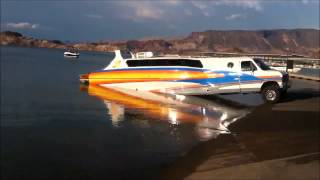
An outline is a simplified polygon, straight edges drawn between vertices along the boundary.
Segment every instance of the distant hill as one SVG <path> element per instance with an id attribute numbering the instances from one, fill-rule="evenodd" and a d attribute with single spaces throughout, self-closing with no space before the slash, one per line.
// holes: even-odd
<path id="1" fill-rule="evenodd" d="M 310 29 L 281 30 L 269 30 L 249 31 L 241 30 L 221 31 L 211 30 L 203 32 L 192 32 L 188 37 L 173 39 L 160 39 L 138 40 L 119 42 L 104 42 L 80 43 L 67 45 L 60 41 L 56 40 L 41 40 L 25 37 L 18 33 L 6 31 L 0 34 L 1 41 L 1 45 L 8 45 L 31 46 L 53 48 L 67 48 L 72 47 L 80 50 L 103 51 L 112 51 L 116 49 L 130 49 L 136 51 L 150 51 L 162 53 L 179 53 L 179 54 L 203 52 L 224 52 L 247 53 L 260 53 L 283 54 L 299 54 L 311 57 L 320 58 L 320 30 Z"/>
<path id="2" fill-rule="evenodd" d="M 6 31 L 0 33 L 0 44 L 3 45 L 25 46 L 32 47 L 51 48 L 68 49 L 73 48 L 81 50 L 96 51 L 112 51 L 118 48 L 119 47 L 115 45 L 115 46 L 108 43 L 102 43 L 104 44 L 98 43 L 74 43 L 76 44 L 65 43 L 59 40 L 46 40 L 42 39 L 42 40 L 29 37 L 22 36 L 22 34 L 16 32 Z"/>
<path id="3" fill-rule="evenodd" d="M 290 54 L 294 53 L 307 55 L 311 56 L 316 55 L 313 53 L 319 52 L 320 48 L 319 43 L 319 35 L 320 31 L 311 29 L 297 29 L 293 30 L 272 30 L 250 31 L 217 31 L 195 32 L 185 39 L 184 41 L 188 42 L 192 42 L 196 43 L 196 48 L 211 51 L 247 52 L 250 53 L 278 53 L 283 54 L 290 53 Z"/>

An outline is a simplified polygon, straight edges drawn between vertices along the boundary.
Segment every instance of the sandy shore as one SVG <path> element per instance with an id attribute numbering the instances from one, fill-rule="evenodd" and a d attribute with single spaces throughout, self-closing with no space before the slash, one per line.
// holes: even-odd
<path id="1" fill-rule="evenodd" d="M 273 105 L 264 104 L 257 106 L 253 112 L 246 117 L 232 124 L 229 128 L 232 134 L 222 135 L 215 139 L 202 143 L 194 148 L 184 156 L 177 160 L 174 164 L 163 171 L 159 179 L 192 179 L 196 180 L 203 179 L 305 179 L 320 179 L 319 135 L 320 129 L 319 111 L 320 107 L 320 83 L 318 82 L 295 79 L 293 85 L 288 94 L 280 103 Z"/>

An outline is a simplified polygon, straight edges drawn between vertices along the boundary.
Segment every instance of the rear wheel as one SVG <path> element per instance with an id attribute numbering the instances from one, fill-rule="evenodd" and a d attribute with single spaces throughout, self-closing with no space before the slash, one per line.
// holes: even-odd
<path id="1" fill-rule="evenodd" d="M 278 86 L 276 85 L 270 85 L 265 87 L 264 87 L 261 92 L 262 98 L 263 98 L 265 102 L 270 103 L 275 103 L 279 101 L 280 97 L 280 90 Z"/>

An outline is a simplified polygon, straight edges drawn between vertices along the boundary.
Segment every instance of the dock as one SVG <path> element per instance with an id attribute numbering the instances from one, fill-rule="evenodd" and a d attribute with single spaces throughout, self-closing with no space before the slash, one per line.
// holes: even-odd
<path id="1" fill-rule="evenodd" d="M 265 54 L 245 53 L 236 53 L 216 52 L 200 52 L 200 55 L 204 56 L 221 57 L 248 57 L 260 59 L 264 61 L 271 66 L 274 65 L 286 66 L 288 70 L 289 69 L 293 69 L 296 65 L 297 67 L 314 68 L 320 68 L 320 59 L 318 58 L 313 57 L 309 57 L 302 55 L 292 53 L 284 54 Z"/>

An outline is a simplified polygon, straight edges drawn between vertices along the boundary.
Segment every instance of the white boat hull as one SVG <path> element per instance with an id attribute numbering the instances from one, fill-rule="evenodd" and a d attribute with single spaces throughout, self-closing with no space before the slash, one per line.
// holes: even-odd
<path id="1" fill-rule="evenodd" d="M 64 51 L 64 56 L 74 57 L 78 57 L 80 54 L 79 53 L 65 52 Z"/>

